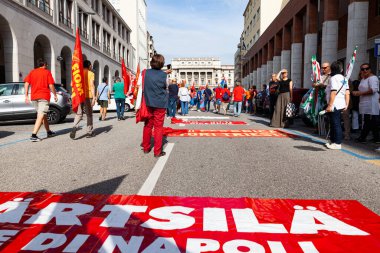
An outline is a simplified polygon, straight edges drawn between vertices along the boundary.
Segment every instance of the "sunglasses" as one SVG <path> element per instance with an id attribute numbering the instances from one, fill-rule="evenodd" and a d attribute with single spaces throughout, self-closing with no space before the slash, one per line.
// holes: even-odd
<path id="1" fill-rule="evenodd" d="M 322 67 L 323 71 L 324 70 L 328 68 L 330 67 Z"/>
<path id="2" fill-rule="evenodd" d="M 361 68 L 361 71 L 367 71 L 371 69 L 368 67 L 366 68 Z"/>

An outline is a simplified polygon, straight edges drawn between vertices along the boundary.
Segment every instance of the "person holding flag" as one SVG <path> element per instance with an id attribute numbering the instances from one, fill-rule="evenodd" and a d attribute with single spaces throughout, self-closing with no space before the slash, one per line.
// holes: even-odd
<path id="1" fill-rule="evenodd" d="M 85 100 L 78 105 L 76 115 L 74 119 L 74 125 L 70 134 L 70 139 L 75 139 L 77 129 L 80 122 L 83 118 L 83 114 L 86 113 L 87 123 L 87 138 L 91 138 L 95 136 L 93 132 L 93 111 L 92 109 L 96 102 L 95 89 L 94 80 L 95 82 L 95 75 L 92 71 L 92 65 L 90 61 L 86 60 L 83 63 L 83 71 L 84 75 L 83 82 L 83 88 L 85 96 Z"/>
<path id="2" fill-rule="evenodd" d="M 90 138 L 94 136 L 93 131 L 93 121 L 92 108 L 94 105 L 96 100 L 94 83 L 95 77 L 94 73 L 91 70 L 92 66 L 91 62 L 87 60 L 83 62 L 83 58 L 80 37 L 79 28 L 77 28 L 76 35 L 76 39 L 74 51 L 72 58 L 72 80 L 71 84 L 72 90 L 72 108 L 76 115 L 74 121 L 74 125 L 70 134 L 70 139 L 75 139 L 76 132 L 80 121 L 82 120 L 84 111 L 85 111 L 87 118 L 87 129 L 88 133 L 87 137 Z"/>

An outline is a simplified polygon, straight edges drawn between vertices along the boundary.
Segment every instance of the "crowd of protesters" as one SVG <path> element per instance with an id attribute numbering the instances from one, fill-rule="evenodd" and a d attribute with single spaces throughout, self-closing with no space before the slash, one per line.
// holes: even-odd
<path id="1" fill-rule="evenodd" d="M 291 121 L 287 116 L 288 105 L 293 102 L 293 82 L 288 76 L 288 72 L 285 68 L 277 74 L 273 74 L 268 86 L 262 85 L 263 90 L 259 92 L 255 85 L 245 90 L 238 81 L 234 88 L 230 89 L 224 81 L 212 88 L 207 84 L 203 86 L 187 85 L 184 81 L 170 80 L 168 86 L 167 73 L 161 70 L 164 60 L 163 56 L 159 55 L 160 59 L 151 60 L 152 70 L 147 71 L 148 81 L 153 77 L 153 85 L 162 84 L 161 99 L 165 98 L 164 102 L 153 101 L 148 95 L 151 91 L 147 90 L 146 99 L 147 103 L 159 104 L 162 110 L 150 109 L 161 118 L 162 115 L 172 118 L 179 114 L 184 116 L 188 115 L 189 111 L 210 112 L 227 115 L 228 111 L 232 109 L 234 117 L 239 117 L 242 112 L 255 115 L 257 111 L 257 99 L 260 93 L 262 100 L 269 99 L 270 127 L 283 128 L 289 127 Z M 325 145 L 330 149 L 341 149 L 342 139 L 351 140 L 351 134 L 361 132 L 357 142 L 366 143 L 368 135 L 372 132 L 372 142 L 380 144 L 379 125 L 379 79 L 373 74 L 369 64 L 365 63 L 360 66 L 360 72 L 357 79 L 351 82 L 343 76 L 343 67 L 338 61 L 331 64 L 326 62 L 322 64 L 321 70 L 322 74 L 321 81 L 312 85 L 315 90 L 316 103 L 320 105 L 315 113 L 322 117 L 326 112 L 330 142 Z M 84 60 L 84 87 L 86 98 L 79 106 L 69 138 L 75 139 L 79 123 L 86 113 L 87 125 L 87 137 L 93 137 L 93 114 L 92 109 L 96 102 L 100 105 L 100 121 L 106 119 L 108 105 L 111 103 L 111 92 L 113 92 L 117 111 L 117 120 L 124 120 L 124 112 L 125 104 L 124 83 L 117 77 L 111 91 L 107 78 L 103 78 L 101 83 L 96 89 L 94 84 L 95 76 L 92 70 L 91 62 Z M 45 62 L 42 58 L 38 63 L 38 67 L 29 74 L 25 80 L 26 91 L 32 83 L 31 99 L 38 113 L 38 117 L 30 141 L 41 141 L 36 135 L 43 123 L 49 137 L 55 134 L 49 127 L 46 117 L 51 90 L 56 97 L 52 76 Z M 153 121 L 144 128 L 150 130 L 157 124 Z M 154 155 L 162 155 L 162 150 L 156 149 Z M 30 102 L 27 92 L 25 102 Z"/>

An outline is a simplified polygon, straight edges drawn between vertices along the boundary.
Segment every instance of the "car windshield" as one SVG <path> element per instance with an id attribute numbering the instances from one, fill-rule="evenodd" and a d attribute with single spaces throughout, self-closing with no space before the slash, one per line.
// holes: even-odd
<path id="1" fill-rule="evenodd" d="M 0 96 L 8 96 L 12 95 L 13 85 L 14 84 L 2 84 L 4 85 L 0 85 Z"/>
<path id="2" fill-rule="evenodd" d="M 67 93 L 69 92 L 62 86 L 57 84 L 53 85 L 55 86 L 56 91 L 61 91 Z"/>

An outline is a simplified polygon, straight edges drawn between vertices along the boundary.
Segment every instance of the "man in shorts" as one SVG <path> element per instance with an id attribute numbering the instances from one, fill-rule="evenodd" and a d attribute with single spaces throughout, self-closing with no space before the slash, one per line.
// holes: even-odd
<path id="1" fill-rule="evenodd" d="M 36 135 L 43 123 L 47 132 L 47 137 L 52 137 L 55 133 L 49 129 L 49 124 L 47 119 L 47 115 L 49 108 L 50 96 L 50 90 L 54 95 L 54 99 L 57 103 L 58 99 L 54 85 L 54 80 L 51 73 L 47 68 L 47 62 L 42 59 L 38 59 L 37 64 L 38 67 L 30 72 L 24 81 L 25 83 L 25 103 L 30 104 L 30 99 L 37 112 L 37 116 L 31 138 L 29 139 L 33 142 L 38 142 L 42 140 Z M 31 100 L 29 97 L 29 85 L 31 85 Z"/>

